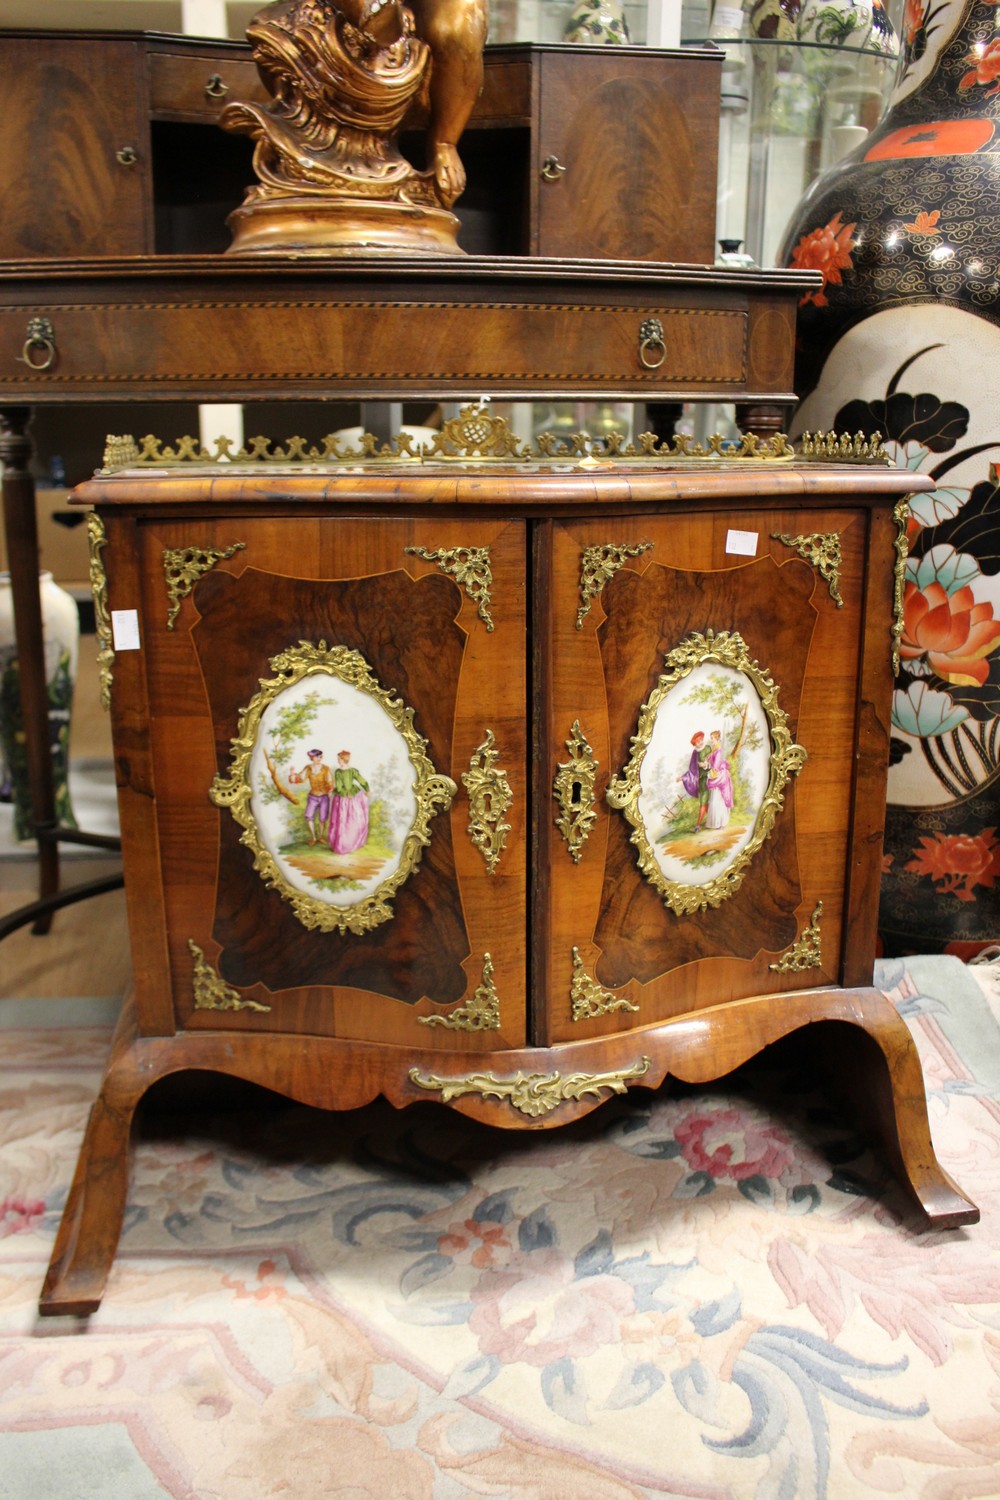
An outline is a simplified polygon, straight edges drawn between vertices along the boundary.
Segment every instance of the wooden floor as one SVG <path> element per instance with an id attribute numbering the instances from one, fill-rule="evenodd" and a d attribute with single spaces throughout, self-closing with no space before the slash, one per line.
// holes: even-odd
<path id="1" fill-rule="evenodd" d="M 0 943 L 0 999 L 35 998 L 42 1000 L 67 996 L 121 996 L 129 979 L 128 939 L 123 891 L 116 891 L 56 912 L 49 934 L 35 937 L 27 926 Z M 82 637 L 71 733 L 71 757 L 111 757 L 110 722 L 99 704 L 95 637 Z M 0 912 L 7 913 L 37 897 L 31 860 L 5 860 L 0 892 Z M 115 870 L 116 860 L 103 857 L 65 860 L 63 884 L 69 885 L 89 876 Z"/>

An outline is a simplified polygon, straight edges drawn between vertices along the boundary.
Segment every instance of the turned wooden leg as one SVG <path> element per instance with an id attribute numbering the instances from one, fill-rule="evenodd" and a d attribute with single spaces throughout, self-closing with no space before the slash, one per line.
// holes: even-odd
<path id="1" fill-rule="evenodd" d="M 38 582 L 39 556 L 34 481 L 29 469 L 33 445 L 27 431 L 32 414 L 29 407 L 0 407 L 0 460 L 3 464 L 3 505 L 8 564 L 11 581 L 23 730 L 25 735 L 33 820 L 38 841 L 39 898 L 54 895 L 59 889 L 59 853 L 57 843 L 45 835 L 56 828 L 54 782 L 51 757 L 44 656 L 43 626 Z M 48 910 L 37 917 L 32 930 L 40 934 L 48 931 L 52 914 Z"/>
<path id="2" fill-rule="evenodd" d="M 787 433 L 793 410 L 792 404 L 759 402 L 761 403 L 737 403 L 735 407 L 735 421 L 741 432 L 754 435 L 762 439 L 768 439 L 779 433 Z"/>

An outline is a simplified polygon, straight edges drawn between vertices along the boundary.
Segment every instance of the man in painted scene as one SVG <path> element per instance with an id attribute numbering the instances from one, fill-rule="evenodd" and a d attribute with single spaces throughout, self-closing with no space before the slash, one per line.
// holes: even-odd
<path id="1" fill-rule="evenodd" d="M 322 749 L 314 748 L 308 751 L 308 761 L 301 771 L 292 771 L 289 777 L 290 783 L 299 784 L 307 780 L 309 788 L 304 815 L 309 834 L 309 845 L 314 845 L 324 837 L 330 814 L 330 796 L 334 789 L 334 779 L 330 769 L 323 761 Z"/>
<path id="2" fill-rule="evenodd" d="M 709 796 L 708 765 L 711 753 L 711 747 L 705 745 L 705 735 L 699 731 L 694 734 L 691 739 L 692 751 L 688 769 L 679 779 L 690 796 L 697 798 L 699 806 L 696 825 L 696 830 L 702 826 L 707 813 Z"/>
<path id="3" fill-rule="evenodd" d="M 365 844 L 368 834 L 368 784 L 357 769 L 350 765 L 350 751 L 344 749 L 338 753 L 330 815 L 329 844 L 333 852 L 342 854 L 355 852 Z"/>

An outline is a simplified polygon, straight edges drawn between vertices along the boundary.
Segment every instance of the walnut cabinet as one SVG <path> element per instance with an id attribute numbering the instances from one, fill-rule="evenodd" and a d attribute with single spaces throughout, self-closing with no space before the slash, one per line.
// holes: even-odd
<path id="1" fill-rule="evenodd" d="M 135 985 L 95 1107 L 42 1301 L 45 1311 L 83 1310 L 99 1301 L 124 1209 L 128 1131 L 133 1108 L 153 1079 L 185 1067 L 231 1073 L 325 1107 L 351 1107 L 382 1093 L 399 1105 L 432 1098 L 506 1129 L 559 1125 L 628 1088 L 718 1077 L 786 1034 L 819 1021 L 858 1038 L 889 1150 L 927 1215 L 942 1226 L 972 1221 L 977 1212 L 936 1164 L 929 1137 L 920 1068 L 907 1028 L 871 986 L 905 494 L 921 478 L 883 468 L 779 462 L 506 465 L 397 462 L 388 465 L 128 468 L 82 486 L 78 497 L 96 505 L 93 536 L 104 680 L 112 711 Z"/>

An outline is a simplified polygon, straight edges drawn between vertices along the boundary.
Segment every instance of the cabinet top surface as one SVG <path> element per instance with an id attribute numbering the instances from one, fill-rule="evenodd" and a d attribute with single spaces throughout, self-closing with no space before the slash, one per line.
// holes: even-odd
<path id="1" fill-rule="evenodd" d="M 637 461 L 632 463 L 590 459 L 552 463 L 458 460 L 428 461 L 414 458 L 352 464 L 291 463 L 142 465 L 98 475 L 74 489 L 72 502 L 87 505 L 157 506 L 296 505 L 321 504 L 333 507 L 410 505 L 482 507 L 543 511 L 551 507 L 612 507 L 698 500 L 732 505 L 761 496 L 824 500 L 838 498 L 850 503 L 883 503 L 934 486 L 928 476 L 882 465 L 798 459 Z"/>

